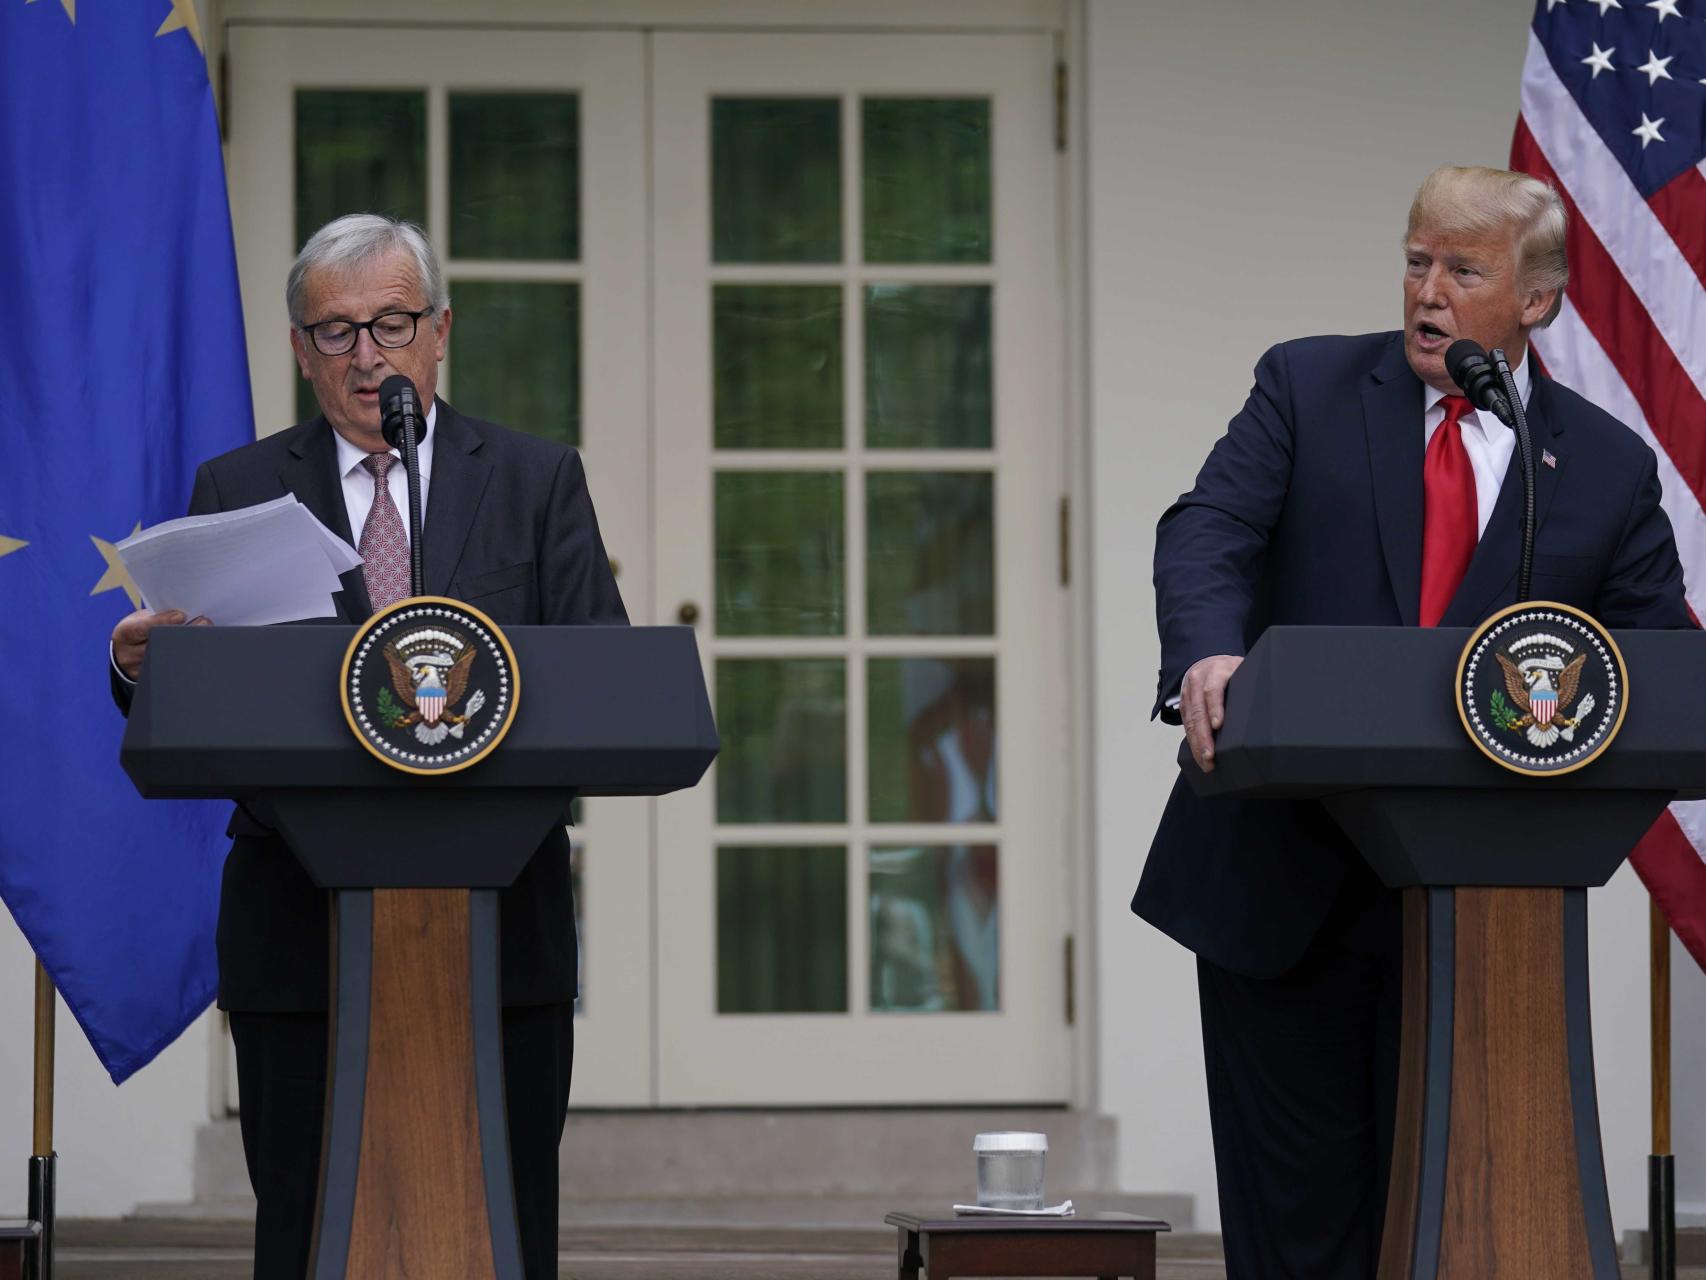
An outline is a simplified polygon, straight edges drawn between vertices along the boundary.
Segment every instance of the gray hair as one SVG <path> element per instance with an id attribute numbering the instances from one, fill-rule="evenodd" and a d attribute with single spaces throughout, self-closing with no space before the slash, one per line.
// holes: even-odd
<path id="1" fill-rule="evenodd" d="M 305 322 L 306 279 L 313 270 L 348 271 L 401 248 L 413 258 L 417 280 L 431 307 L 439 314 L 448 309 L 450 300 L 443 272 L 433 247 L 420 226 L 379 214 L 357 213 L 336 218 L 316 231 L 303 246 L 287 276 L 286 301 L 291 324 L 298 327 Z"/>
<path id="2" fill-rule="evenodd" d="M 1491 234 L 1509 230 L 1515 234 L 1518 286 L 1525 291 L 1558 290 L 1556 299 L 1537 327 L 1547 327 L 1559 313 L 1569 276 L 1566 248 L 1567 213 L 1559 193 L 1549 184 L 1526 174 L 1483 167 L 1442 166 L 1426 177 L 1411 206 L 1405 239 L 1424 228 L 1450 233 Z"/>

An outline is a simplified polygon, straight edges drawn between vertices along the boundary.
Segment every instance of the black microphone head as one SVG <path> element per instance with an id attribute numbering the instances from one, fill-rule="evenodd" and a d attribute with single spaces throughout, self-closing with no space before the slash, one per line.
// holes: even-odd
<path id="1" fill-rule="evenodd" d="M 418 394 L 411 379 L 402 374 L 393 374 L 382 381 L 378 392 L 381 417 L 381 430 L 386 442 L 394 447 L 401 447 L 403 424 L 406 416 L 419 416 Z"/>
<path id="2" fill-rule="evenodd" d="M 1478 365 L 1484 367 L 1488 363 L 1485 349 L 1471 338 L 1460 338 L 1449 346 L 1444 357 L 1445 370 L 1458 387 L 1469 393 L 1468 380 Z"/>

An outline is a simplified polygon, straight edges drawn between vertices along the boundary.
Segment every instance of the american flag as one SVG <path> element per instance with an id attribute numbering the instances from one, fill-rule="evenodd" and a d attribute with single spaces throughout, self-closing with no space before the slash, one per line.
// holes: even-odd
<path id="1" fill-rule="evenodd" d="M 1568 204 L 1570 279 L 1559 319 L 1532 338 L 1541 362 L 1551 375 L 1620 418 L 1652 446 L 1685 571 L 1688 601 L 1697 618 L 1706 612 L 1706 163 L 1706 0 L 1538 0 L 1522 80 L 1521 112 L 1512 146 L 1512 167 L 1553 183 Z M 1637 872 L 1696 961 L 1706 968 L 1706 803 L 1679 803 L 1657 823 L 1632 856 Z"/>

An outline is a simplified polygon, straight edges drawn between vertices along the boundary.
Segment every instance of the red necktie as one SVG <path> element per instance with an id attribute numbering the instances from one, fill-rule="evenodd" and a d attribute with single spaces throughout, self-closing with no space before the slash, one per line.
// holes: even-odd
<path id="1" fill-rule="evenodd" d="M 1422 568 L 1419 621 L 1424 628 L 1437 625 L 1460 585 L 1475 549 L 1479 535 L 1476 485 L 1470 461 L 1462 440 L 1460 418 L 1472 408 L 1463 396 L 1446 396 L 1443 401 L 1445 417 L 1431 439 L 1424 462 L 1424 507 Z"/>

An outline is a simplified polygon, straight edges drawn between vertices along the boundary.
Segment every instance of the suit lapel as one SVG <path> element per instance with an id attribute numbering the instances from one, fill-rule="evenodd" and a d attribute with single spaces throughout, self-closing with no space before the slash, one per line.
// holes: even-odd
<path id="1" fill-rule="evenodd" d="M 1403 625 L 1417 626 L 1419 611 L 1423 502 L 1422 474 L 1423 448 L 1421 383 L 1410 369 L 1400 341 L 1394 340 L 1373 373 L 1374 384 L 1363 392 L 1363 407 L 1375 507 L 1385 561 Z"/>
<path id="2" fill-rule="evenodd" d="M 324 525 L 353 545 L 357 542 L 350 528 L 347 507 L 342 490 L 333 431 L 322 415 L 294 429 L 296 435 L 289 445 L 289 456 L 279 474 L 287 491 L 294 494 Z M 362 622 L 372 613 L 362 570 L 360 566 L 341 577 L 342 588 L 336 602 L 345 621 Z"/>
<path id="3" fill-rule="evenodd" d="M 1514 450 L 1493 511 L 1463 580 L 1441 620 L 1441 626 L 1473 626 L 1495 609 L 1514 588 L 1520 562 L 1523 486 L 1519 457 Z M 1535 372 L 1527 410 L 1532 445 L 1536 454 L 1536 539 L 1550 508 L 1565 461 L 1562 450 L 1552 449 L 1563 427 L 1557 415 L 1550 412 L 1549 381 Z M 1542 464 L 1542 450 L 1554 453 L 1555 465 Z"/>
<path id="4" fill-rule="evenodd" d="M 485 442 L 445 401 L 438 400 L 427 508 L 423 516 L 423 577 L 426 594 L 447 595 L 490 475 L 490 465 L 478 456 Z"/>

